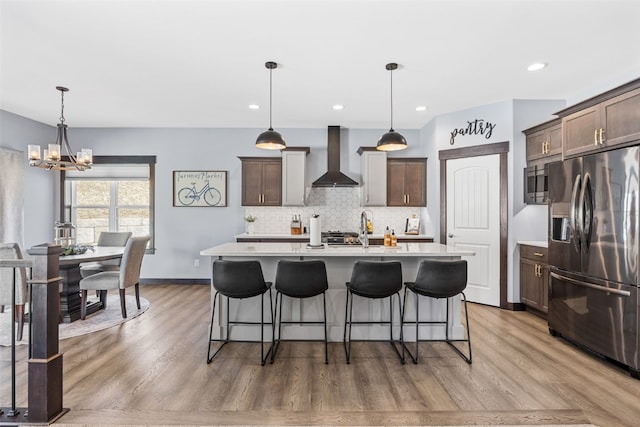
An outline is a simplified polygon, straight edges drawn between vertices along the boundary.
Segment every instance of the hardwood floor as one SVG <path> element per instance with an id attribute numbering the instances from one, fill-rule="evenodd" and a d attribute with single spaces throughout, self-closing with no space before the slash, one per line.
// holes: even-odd
<path id="1" fill-rule="evenodd" d="M 474 304 L 470 305 L 473 363 L 470 367 L 445 344 L 421 344 L 421 363 L 401 365 L 392 347 L 383 343 L 354 343 L 351 365 L 346 365 L 342 343 L 330 343 L 330 364 L 323 364 L 323 344 L 282 342 L 274 365 L 260 366 L 258 344 L 234 343 L 228 345 L 210 365 L 205 364 L 209 311 L 209 287 L 200 285 L 149 285 L 141 287 L 141 294 L 150 301 L 150 309 L 143 315 L 116 327 L 84 336 L 61 341 L 60 348 L 64 355 L 64 406 L 71 410 L 58 421 L 65 424 L 159 425 L 424 425 L 595 424 L 601 426 L 635 426 L 640 418 L 640 381 L 633 379 L 622 369 L 549 335 L 545 321 L 525 312 L 512 312 Z M 8 348 L 0 348 L 0 407 L 9 405 Z M 18 406 L 26 406 L 26 348 L 20 347 L 18 353 Z"/>

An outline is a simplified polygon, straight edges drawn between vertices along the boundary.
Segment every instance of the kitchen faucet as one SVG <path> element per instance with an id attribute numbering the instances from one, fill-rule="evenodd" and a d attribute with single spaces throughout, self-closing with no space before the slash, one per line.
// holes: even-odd
<path id="1" fill-rule="evenodd" d="M 367 216 L 365 211 L 362 211 L 360 221 L 359 234 L 359 238 L 363 248 L 368 248 L 369 244 L 368 234 L 367 227 Z"/>

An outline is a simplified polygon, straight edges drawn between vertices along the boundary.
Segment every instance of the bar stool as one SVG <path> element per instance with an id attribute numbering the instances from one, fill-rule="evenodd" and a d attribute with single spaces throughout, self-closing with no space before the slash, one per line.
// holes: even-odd
<path id="1" fill-rule="evenodd" d="M 258 342 L 256 341 L 238 341 L 229 339 L 231 324 L 260 325 L 261 329 L 261 365 L 263 366 L 273 347 L 271 345 L 266 355 L 264 353 L 264 326 L 270 324 L 273 338 L 273 305 L 271 297 L 271 282 L 265 282 L 259 261 L 239 261 L 217 260 L 213 262 L 212 279 L 212 286 L 215 291 L 213 298 L 207 358 L 207 364 L 211 363 L 213 359 L 228 342 Z M 230 299 L 242 299 L 261 296 L 260 322 L 230 321 L 229 317 Z M 224 339 L 213 339 L 213 330 L 216 302 L 218 294 L 227 297 L 226 335 Z M 269 292 L 270 314 L 270 322 L 264 322 L 264 295 Z M 211 342 L 218 342 L 222 343 L 211 356 Z"/>
<path id="2" fill-rule="evenodd" d="M 271 363 L 273 363 L 277 350 L 281 340 L 281 328 L 282 324 L 309 324 L 324 325 L 324 338 L 325 364 L 328 364 L 327 335 L 326 308 L 326 301 L 325 292 L 328 288 L 328 283 L 325 262 L 320 260 L 295 261 L 289 260 L 282 260 L 278 262 L 275 282 L 276 294 L 275 314 L 278 319 L 278 329 L 277 337 L 274 336 L 274 342 L 271 357 Z M 283 295 L 292 298 L 296 298 L 303 299 L 312 297 L 322 295 L 323 299 L 323 321 L 282 321 L 282 301 Z M 280 305 L 280 311 L 277 310 Z"/>
<path id="3" fill-rule="evenodd" d="M 346 282 L 347 293 L 345 313 L 344 344 L 347 364 L 350 364 L 351 348 L 351 330 L 353 324 L 390 324 L 390 343 L 400 358 L 401 362 L 405 364 L 402 327 L 400 331 L 400 341 L 402 353 L 397 349 L 393 336 L 393 295 L 398 295 L 398 305 L 402 319 L 402 310 L 399 292 L 402 288 L 402 274 L 401 263 L 397 261 L 380 262 L 376 261 L 356 261 L 353 268 L 350 282 Z M 389 298 L 389 304 L 390 314 L 389 321 L 352 321 L 353 303 L 354 296 L 374 299 Z"/>
<path id="4" fill-rule="evenodd" d="M 463 291 L 467 285 L 467 262 L 463 260 L 423 260 L 420 265 L 415 282 L 405 282 L 405 289 L 403 303 L 406 312 L 406 307 L 407 290 L 411 291 L 415 294 L 416 304 L 416 321 L 405 321 L 403 312 L 402 321 L 403 328 L 405 323 L 416 323 L 416 341 L 415 356 L 405 347 L 414 363 L 418 364 L 419 324 L 444 324 L 446 329 L 445 339 L 421 340 L 424 341 L 445 342 L 451 346 L 468 364 L 472 363 L 469 322 L 466 297 Z M 464 303 L 466 323 L 466 339 L 449 339 L 449 308 L 450 298 L 462 294 Z M 446 298 L 446 321 L 419 321 L 419 299 L 420 295 L 437 299 Z M 455 346 L 453 342 L 468 342 L 468 356 Z"/>

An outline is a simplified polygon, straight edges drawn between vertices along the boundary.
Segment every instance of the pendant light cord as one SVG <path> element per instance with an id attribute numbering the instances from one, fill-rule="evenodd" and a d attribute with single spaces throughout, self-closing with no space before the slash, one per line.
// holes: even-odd
<path id="1" fill-rule="evenodd" d="M 390 72 L 390 109 L 391 123 L 390 130 L 393 131 L 393 78 L 392 73 L 393 75 L 393 69 L 391 69 Z"/>
<path id="2" fill-rule="evenodd" d="M 272 68 L 269 68 L 270 78 L 270 91 L 269 96 L 270 100 L 269 109 L 269 130 L 273 130 L 272 125 Z"/>

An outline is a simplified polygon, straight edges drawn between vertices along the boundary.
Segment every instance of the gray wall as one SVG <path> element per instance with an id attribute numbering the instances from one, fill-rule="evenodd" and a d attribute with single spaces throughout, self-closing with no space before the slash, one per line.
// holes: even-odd
<path id="1" fill-rule="evenodd" d="M 53 228 L 58 210 L 55 204 L 58 182 L 53 177 L 57 177 L 59 173 L 54 173 L 41 169 L 28 167 L 26 150 L 29 144 L 37 144 L 42 146 L 55 142 L 56 134 L 56 128 L 7 112 L 0 109 L 0 146 L 24 152 L 24 209 L 25 213 L 24 230 L 24 241 L 19 243 L 25 248 L 38 244 L 53 241 L 54 235 Z"/>
<path id="2" fill-rule="evenodd" d="M 146 278 L 209 278 L 208 260 L 202 257 L 199 268 L 194 267 L 194 260 L 202 249 L 233 240 L 234 236 L 244 232 L 244 208 L 240 206 L 241 166 L 238 156 L 279 156 L 280 152 L 271 152 L 254 148 L 255 137 L 265 129 L 145 128 L 69 128 L 69 137 L 72 148 L 92 147 L 94 155 L 157 155 L 156 174 L 156 253 L 146 257 L 143 266 L 142 276 Z M 53 224 L 58 214 L 57 200 L 52 196 L 57 193 L 59 173 L 27 167 L 25 154 L 25 182 L 29 182 L 25 204 L 25 228 L 30 230 L 25 237 L 26 246 L 53 240 Z M 227 207 L 213 208 L 172 207 L 172 174 L 173 170 L 228 170 L 228 196 Z M 55 139 L 55 128 L 2 111 L 2 145 L 25 151 L 28 144 L 33 143 L 42 145 Z M 314 180 L 327 170 L 327 128 L 321 129 L 279 129 L 289 146 L 310 146 L 311 151 L 308 157 L 309 176 Z M 386 130 L 364 130 L 344 129 L 341 135 L 341 169 L 355 179 L 360 179 L 360 158 L 356 152 L 359 146 L 373 146 Z M 401 156 L 421 156 L 419 130 L 398 130 L 408 139 L 409 147 Z"/>
<path id="3" fill-rule="evenodd" d="M 428 209 L 437 241 L 439 237 L 440 184 L 439 180 L 440 170 L 438 157 L 441 150 L 483 145 L 500 142 L 509 142 L 508 165 L 508 224 L 507 299 L 511 302 L 519 301 L 519 262 L 517 240 L 546 240 L 547 228 L 547 215 L 545 207 L 524 205 L 522 192 L 523 184 L 522 171 L 526 164 L 525 137 L 522 130 L 552 118 L 552 114 L 565 106 L 564 101 L 553 100 L 549 101 L 531 100 L 510 100 L 473 108 L 439 116 L 422 129 L 421 136 L 426 155 L 431 159 L 428 171 Z M 479 119 L 496 124 L 491 136 L 487 139 L 486 134 L 457 136 L 453 145 L 450 144 L 451 132 L 454 128 L 464 127 L 467 122 Z"/>

